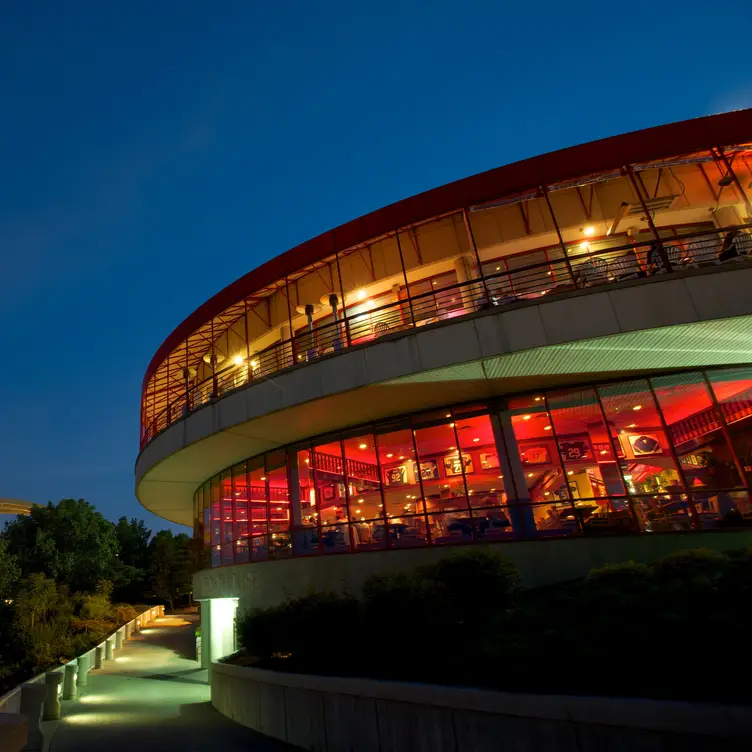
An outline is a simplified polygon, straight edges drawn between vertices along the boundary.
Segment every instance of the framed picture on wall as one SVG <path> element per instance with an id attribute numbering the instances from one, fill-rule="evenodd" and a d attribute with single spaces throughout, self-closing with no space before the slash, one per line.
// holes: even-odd
<path id="1" fill-rule="evenodd" d="M 384 472 L 385 484 L 388 486 L 392 486 L 407 485 L 407 468 L 405 465 L 401 465 L 391 468 L 385 469 Z"/>
<path id="2" fill-rule="evenodd" d="M 634 456 L 639 457 L 664 454 L 659 440 L 657 436 L 649 434 L 631 434 L 628 438 Z"/>
<path id="3" fill-rule="evenodd" d="M 328 484 L 321 487 L 321 492 L 323 501 L 332 501 L 335 497 L 335 484 Z"/>
<path id="4" fill-rule="evenodd" d="M 440 475 L 438 461 L 434 460 L 427 460 L 420 463 L 420 476 L 423 481 L 438 480 L 440 479 Z M 416 475 L 417 463 L 413 462 L 413 471 Z"/>
<path id="5" fill-rule="evenodd" d="M 525 445 L 524 447 L 520 446 L 520 455 L 523 465 L 535 465 L 546 464 L 550 462 L 550 456 L 548 447 L 544 445 Z"/>
<path id="6" fill-rule="evenodd" d="M 479 456 L 480 458 L 480 465 L 482 469 L 492 469 L 499 468 L 499 460 L 497 452 L 481 452 Z"/>
<path id="7" fill-rule="evenodd" d="M 564 461 L 580 461 L 592 459 L 593 455 L 592 447 L 588 439 L 584 438 L 576 438 L 574 439 L 568 439 L 559 441 L 559 450 Z"/>
<path id="8" fill-rule="evenodd" d="M 443 461 L 445 474 L 448 477 L 461 475 L 464 466 L 464 471 L 469 474 L 474 472 L 471 455 L 465 454 L 460 456 L 460 454 L 446 456 Z"/>

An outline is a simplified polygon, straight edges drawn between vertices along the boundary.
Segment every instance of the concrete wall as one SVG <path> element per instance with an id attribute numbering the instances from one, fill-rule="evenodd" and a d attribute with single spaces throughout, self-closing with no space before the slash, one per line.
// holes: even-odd
<path id="1" fill-rule="evenodd" d="M 308 750 L 332 752 L 438 752 L 513 750 L 517 752 L 600 752 L 607 749 L 622 752 L 695 752 L 745 750 L 752 748 L 752 708 L 715 706 L 677 702 L 510 694 L 463 688 L 288 674 L 214 663 L 211 672 L 211 702 L 220 713 L 247 727 Z"/>
<path id="2" fill-rule="evenodd" d="M 513 562 L 521 572 L 525 586 L 535 587 L 573 579 L 585 575 L 591 568 L 605 564 L 630 560 L 652 562 L 673 551 L 701 547 L 720 551 L 752 546 L 752 531 L 650 534 L 618 537 L 587 538 L 479 544 L 468 546 L 439 547 L 344 554 L 245 564 L 201 571 L 194 575 L 194 597 L 198 599 L 239 598 L 239 614 L 249 608 L 267 607 L 314 590 L 337 590 L 357 593 L 365 580 L 375 573 L 405 569 L 432 562 L 456 552 L 481 549 L 501 556 Z"/>
<path id="3" fill-rule="evenodd" d="M 237 390 L 209 404 L 166 429 L 145 447 L 136 464 L 136 494 L 144 506 L 167 519 L 192 525 L 192 496 L 198 484 L 231 464 L 276 447 L 329 431 L 407 412 L 526 389 L 536 389 L 599 375 L 604 379 L 639 371 L 746 363 L 752 361 L 752 268 L 743 265 L 669 275 L 664 279 L 636 280 L 492 311 L 395 335 L 343 352 Z"/>

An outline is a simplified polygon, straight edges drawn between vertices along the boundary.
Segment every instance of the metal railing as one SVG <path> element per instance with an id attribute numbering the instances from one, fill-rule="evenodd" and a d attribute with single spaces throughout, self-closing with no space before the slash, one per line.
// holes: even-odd
<path id="1" fill-rule="evenodd" d="M 197 384 L 188 387 L 180 397 L 171 401 L 142 431 L 141 449 L 167 427 L 197 409 L 234 390 L 264 379 L 294 366 L 301 366 L 326 356 L 397 333 L 488 310 L 578 290 L 635 279 L 661 279 L 664 275 L 690 269 L 752 260 L 752 225 L 740 225 L 721 229 L 662 237 L 660 242 L 649 240 L 602 248 L 592 248 L 606 241 L 568 246 L 565 254 L 561 246 L 534 249 L 496 262 L 484 261 L 484 267 L 505 268 L 472 280 L 411 296 L 375 308 L 348 315 L 346 311 L 339 320 L 311 327 L 264 349 L 242 363 L 221 370 Z M 544 261 L 509 268 L 508 262 L 518 263 L 528 256 L 540 254 L 546 252 Z"/>

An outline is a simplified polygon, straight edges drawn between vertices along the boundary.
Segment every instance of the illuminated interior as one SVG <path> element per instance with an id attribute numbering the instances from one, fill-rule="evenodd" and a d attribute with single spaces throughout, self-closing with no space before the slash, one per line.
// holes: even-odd
<path id="1" fill-rule="evenodd" d="M 224 291 L 232 300 L 220 313 L 203 318 L 195 314 L 196 325 L 151 364 L 142 394 L 141 447 L 169 425 L 232 390 L 269 376 L 406 329 L 443 323 L 465 315 L 587 288 L 746 259 L 752 250 L 751 209 L 748 186 L 752 183 L 752 144 L 728 145 L 676 155 L 669 152 L 663 158 L 530 186 L 522 190 L 402 224 L 352 246 L 332 248 L 309 263 L 278 276 L 266 271 L 282 265 L 287 253 L 256 271 L 270 280 L 262 286 L 245 289 L 245 278 Z"/>
<path id="2" fill-rule="evenodd" d="M 752 480 L 752 367 L 685 372 L 508 397 L 481 405 L 455 406 L 395 419 L 269 452 L 233 466 L 205 482 L 194 495 L 195 534 L 203 540 L 213 566 L 292 557 L 479 542 L 594 535 L 639 534 L 670 531 L 712 529 L 752 524 L 749 484 Z"/>

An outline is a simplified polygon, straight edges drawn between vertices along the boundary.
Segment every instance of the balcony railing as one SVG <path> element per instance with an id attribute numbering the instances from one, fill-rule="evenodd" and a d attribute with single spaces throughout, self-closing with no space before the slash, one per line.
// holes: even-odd
<path id="1" fill-rule="evenodd" d="M 190 385 L 142 430 L 141 449 L 167 427 L 197 409 L 235 390 L 283 371 L 385 336 L 483 311 L 570 292 L 635 279 L 653 280 L 687 269 L 752 261 L 752 224 L 699 233 L 679 234 L 656 241 L 626 244 L 597 250 L 576 246 L 565 254 L 560 246 L 549 250 L 545 261 L 505 269 L 468 281 L 412 296 L 372 309 L 349 315 L 345 312 L 339 320 L 311 327 L 287 340 L 278 342 L 255 354 L 241 365 L 234 365 L 216 372 L 198 384 Z M 533 254 L 540 255 L 540 248 L 512 257 L 516 264 Z"/>

